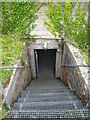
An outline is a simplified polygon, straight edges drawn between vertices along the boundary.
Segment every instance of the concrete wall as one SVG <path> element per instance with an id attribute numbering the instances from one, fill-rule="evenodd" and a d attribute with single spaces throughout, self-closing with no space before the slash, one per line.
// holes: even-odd
<path id="1" fill-rule="evenodd" d="M 82 100 L 83 104 L 86 104 L 88 100 L 89 96 L 89 91 L 90 87 L 89 87 L 90 85 L 88 83 L 88 67 L 80 67 L 76 65 L 87 65 L 85 61 L 77 48 L 76 48 L 72 45 L 67 43 L 65 44 L 64 45 L 64 49 L 62 52 L 62 46 L 63 48 L 62 41 L 60 41 L 61 47 L 60 45 L 60 49 L 56 41 L 54 40 L 36 40 L 36 42 L 35 42 L 30 45 L 28 45 L 29 56 L 30 58 L 31 70 L 31 74 L 32 78 L 36 78 L 35 63 L 34 54 L 34 50 L 37 49 L 42 49 L 43 51 L 44 47 L 44 42 L 47 42 L 48 44 L 47 49 L 57 49 L 56 56 L 56 65 L 55 76 L 56 78 L 60 78 L 64 83 L 64 84 L 68 86 L 71 90 L 72 91 Z M 69 67 L 73 65 L 76 67 Z"/>
<path id="2" fill-rule="evenodd" d="M 34 42 L 30 45 L 28 45 L 28 49 L 30 58 L 31 72 L 31 75 L 34 80 L 36 77 L 35 63 L 34 52 L 35 48 L 36 49 L 42 50 L 46 48 L 44 48 L 44 43 L 47 43 L 47 49 L 57 49 L 55 50 L 59 51 L 60 47 L 59 49 L 58 43 L 54 40 L 44 40 L 40 39 L 42 40 L 38 39 L 37 38 L 36 42 Z M 61 56 L 59 52 L 58 52 L 55 54 L 57 55 L 56 60 L 57 58 L 56 63 L 56 67 L 55 74 L 56 78 L 59 78 L 60 76 L 59 69 L 60 71 L 60 56 Z"/>
<path id="3" fill-rule="evenodd" d="M 30 82 L 31 78 L 30 71 L 30 67 L 26 67 L 26 68 L 19 69 L 17 68 L 13 71 L 13 75 L 12 76 L 9 84 L 7 88 L 6 89 L 6 95 L 10 105 L 14 103 L 14 102 L 18 100 L 18 98 L 22 93 L 22 92 L 25 88 Z M 25 61 L 25 65 L 28 65 L 29 63 L 29 58 L 27 48 L 27 46 L 25 46 L 24 52 L 24 56 L 23 60 Z M 16 66 L 17 67 L 22 66 L 21 60 L 19 60 Z"/>
<path id="4" fill-rule="evenodd" d="M 61 78 L 61 79 L 71 90 L 72 91 L 81 99 L 85 105 L 88 100 L 90 87 L 89 89 L 90 84 L 89 86 L 88 81 L 88 68 L 86 67 L 77 67 L 79 66 L 73 67 L 67 65 L 87 65 L 85 61 L 79 51 L 73 46 L 69 44 L 68 43 L 64 44 L 64 49 L 62 52 L 62 42 L 60 49 L 59 47 L 57 43 L 58 42 L 52 41 L 46 41 L 48 42 L 48 46 L 47 49 L 57 49 L 56 56 L 56 78 Z M 35 42 L 37 43 L 32 43 L 30 46 L 29 44 L 25 46 L 24 52 L 24 56 L 23 58 L 25 62 L 25 65 L 31 65 L 31 67 L 29 67 L 21 69 L 16 69 L 13 71 L 13 75 L 9 84 L 8 88 L 5 90 L 7 91 L 6 93 L 9 103 L 11 104 L 15 102 L 21 94 L 22 92 L 29 83 L 30 83 L 31 77 L 34 78 L 36 78 L 35 63 L 34 54 L 34 50 L 37 49 L 44 49 L 44 42 L 47 42 L 45 41 L 41 41 L 41 44 L 40 41 Z M 22 64 L 20 59 L 17 65 L 17 66 L 21 66 Z"/>
<path id="5" fill-rule="evenodd" d="M 62 62 L 60 70 L 60 75 L 61 79 L 71 90 L 72 91 L 79 97 L 77 98 L 80 98 L 85 105 L 88 100 L 89 96 L 89 91 L 90 87 L 89 89 L 88 78 L 88 67 L 80 67 L 76 65 L 87 65 L 85 61 L 80 53 L 78 49 L 77 49 L 73 46 L 67 43 L 64 45 L 64 49 L 62 58 Z M 73 65 L 77 67 L 70 67 Z M 67 65 L 71 65 L 71 66 L 69 66 Z"/>

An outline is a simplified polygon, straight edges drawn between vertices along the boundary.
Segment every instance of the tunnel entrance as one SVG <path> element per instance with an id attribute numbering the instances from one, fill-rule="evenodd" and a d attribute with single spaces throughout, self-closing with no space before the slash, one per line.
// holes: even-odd
<path id="1" fill-rule="evenodd" d="M 46 78 L 53 78 L 55 76 L 55 72 L 56 60 L 56 49 L 51 49 L 47 50 L 35 50 L 35 60 L 36 72 L 36 76 L 39 78 L 43 78 L 41 77 Z"/>

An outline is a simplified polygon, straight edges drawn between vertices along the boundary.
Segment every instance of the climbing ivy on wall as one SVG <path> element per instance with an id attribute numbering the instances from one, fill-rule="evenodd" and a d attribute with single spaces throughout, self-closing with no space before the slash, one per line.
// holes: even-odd
<path id="1" fill-rule="evenodd" d="M 64 26 L 65 36 L 66 36 L 68 41 L 76 46 L 83 52 L 88 53 L 88 47 L 89 49 L 88 44 L 88 20 L 89 19 L 85 20 L 85 16 L 87 12 L 88 8 L 88 2 L 86 5 L 84 9 L 82 10 L 81 6 L 81 2 L 78 2 L 78 7 L 74 14 L 75 15 L 72 15 L 73 11 L 73 9 L 77 3 L 73 2 L 65 2 L 64 4 L 63 2 L 64 12 Z M 58 2 L 57 5 L 51 2 L 51 4 L 49 1 L 48 5 L 49 5 L 48 11 L 47 9 L 46 13 L 49 17 L 52 23 L 53 24 L 56 31 L 57 32 L 59 33 L 59 37 L 63 36 L 63 19 L 62 4 L 61 2 Z M 87 53 L 87 57 L 85 53 L 86 61 L 88 61 L 88 55 Z"/>
<path id="2" fill-rule="evenodd" d="M 3 3 L 2 4 L 2 20 L 3 18 L 2 25 L 2 33 L 5 34 L 9 33 L 10 32 L 18 32 L 16 31 L 23 33 L 25 36 L 25 34 L 27 31 L 29 35 L 31 29 L 30 28 L 30 24 L 34 21 L 36 17 L 35 13 L 38 9 L 40 6 L 41 5 L 33 2 L 7 2 L 9 3 L 5 2 Z"/>

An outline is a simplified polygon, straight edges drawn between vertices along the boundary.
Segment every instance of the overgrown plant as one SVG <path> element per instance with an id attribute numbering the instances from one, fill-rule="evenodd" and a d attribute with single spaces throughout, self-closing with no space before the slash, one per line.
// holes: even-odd
<path id="1" fill-rule="evenodd" d="M 55 28 L 54 28 L 52 23 L 49 22 L 51 21 L 49 21 L 44 18 L 44 24 L 45 24 L 49 27 L 47 28 L 56 38 L 56 35 Z"/>
<path id="2" fill-rule="evenodd" d="M 7 2 L 9 3 L 5 2 L 3 3 L 2 4 L 2 20 L 3 18 L 2 25 L 2 32 L 3 34 L 7 34 L 11 32 L 14 32 L 19 31 L 17 32 L 24 34 L 25 36 L 25 32 L 27 34 L 30 34 L 31 28 L 30 29 L 30 24 L 35 20 L 36 16 L 36 14 L 35 14 L 38 9 L 40 6 L 40 4 L 33 2 Z"/>
<path id="3" fill-rule="evenodd" d="M 75 12 L 73 16 L 73 9 L 77 3 L 73 2 L 69 2 L 65 1 L 67 2 L 63 3 L 64 13 L 64 27 L 65 35 L 67 38 L 68 42 L 69 42 L 76 46 L 80 49 L 81 53 L 83 54 L 85 53 L 84 57 L 88 63 L 88 57 L 87 59 L 88 53 L 88 47 L 89 49 L 88 44 L 88 18 L 86 21 L 85 18 L 88 8 L 88 2 L 86 5 L 84 9 L 82 9 L 81 4 L 81 2 L 78 2 L 78 8 Z M 63 34 L 63 19 L 62 4 L 61 2 L 57 2 L 57 5 L 51 2 L 51 4 L 49 1 L 48 5 L 49 3 L 49 8 L 46 12 L 46 13 L 49 17 L 56 31 L 57 32 L 59 33 L 59 37 L 61 37 Z"/>
<path id="4" fill-rule="evenodd" d="M 1 65 L 4 66 L 14 66 L 17 62 L 22 56 L 22 55 L 24 48 L 24 43 L 22 43 L 21 38 L 21 37 L 26 36 L 30 36 L 30 31 L 35 27 L 34 24 L 33 24 L 37 17 L 36 13 L 42 4 L 41 3 L 29 2 L 2 2 L 2 37 L 0 47 L 2 50 L 2 55 L 0 57 L 1 61 Z M 10 80 L 10 78 L 13 72 L 13 70 L 5 69 L 1 70 L 0 71 L 0 77 L 2 81 L 3 87 L 5 88 L 9 82 Z M 30 26 L 31 24 L 32 26 L 32 27 Z M 24 63 L 23 64 L 24 66 Z"/>
<path id="5" fill-rule="evenodd" d="M 3 119 L 0 120 L 5 120 L 6 112 L 7 114 L 8 110 L 6 103 L 5 102 L 2 106 L 2 114 L 1 118 Z"/>

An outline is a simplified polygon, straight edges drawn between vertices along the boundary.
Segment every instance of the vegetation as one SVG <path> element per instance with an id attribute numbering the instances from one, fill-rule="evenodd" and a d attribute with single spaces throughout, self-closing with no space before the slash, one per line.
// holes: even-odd
<path id="1" fill-rule="evenodd" d="M 13 36 L 9 34 L 10 35 L 2 35 L 2 54 L 1 58 L 2 62 L 2 66 L 14 66 L 17 62 L 18 59 L 22 57 L 21 56 L 23 52 L 24 45 L 20 40 L 20 39 L 19 35 L 16 35 L 16 37 L 13 33 Z M 3 85 L 4 89 L 5 87 L 8 83 L 10 79 L 10 77 L 12 74 L 13 70 L 7 69 L 2 69 L 4 70 L 0 70 L 0 75 L 1 81 Z"/>
<path id="2" fill-rule="evenodd" d="M 0 50 L 0 53 L 2 53 L 0 56 L 0 64 L 3 66 L 14 66 L 21 57 L 22 65 L 25 65 L 25 63 L 22 58 L 24 46 L 24 43 L 20 40 L 22 36 L 30 36 L 30 34 L 31 30 L 35 28 L 34 22 L 37 18 L 37 15 L 35 14 L 42 4 L 33 2 L 3 2 L 2 5 L 2 41 L 0 37 L 0 49 L 2 49 L 2 52 Z M 87 4 L 83 11 L 81 9 L 81 5 L 80 1 L 78 4 L 78 8 L 75 13 L 73 17 L 72 15 L 73 9 L 76 4 L 77 3 L 66 2 L 64 4 L 63 2 L 64 12 L 64 16 L 65 24 L 64 22 L 65 34 L 66 38 L 67 36 L 67 41 L 79 48 L 81 53 L 88 63 L 88 50 L 90 50 L 88 42 L 88 33 L 89 29 L 88 24 L 88 20 L 85 20 L 85 16 L 88 8 L 88 2 Z M 44 23 L 48 25 L 48 28 L 51 32 L 53 34 L 56 36 L 56 32 L 60 33 L 59 34 L 59 37 L 63 36 L 63 20 L 62 3 L 58 2 L 57 5 L 55 5 L 51 2 L 49 2 L 48 5 L 49 5 L 49 9 L 46 12 L 50 19 L 50 21 L 48 21 L 45 19 L 44 18 Z M 0 70 L 0 78 L 4 88 L 6 87 L 10 80 L 13 70 L 7 69 Z M 4 116 L 7 111 L 6 105 L 3 105 L 3 114 Z M 40 10 L 41 14 L 43 13 Z M 31 40 L 35 41 L 34 39 Z"/>
<path id="3" fill-rule="evenodd" d="M 74 16 L 72 15 L 73 11 L 73 9 L 76 4 L 75 2 L 65 2 L 64 4 L 63 2 L 64 14 L 64 24 L 65 36 L 67 37 L 67 41 L 78 47 L 80 50 L 87 63 L 88 63 L 88 58 L 87 60 L 88 52 L 88 48 L 89 50 L 88 43 L 88 20 L 85 20 L 85 16 L 88 8 L 88 2 L 87 4 L 83 10 L 82 10 L 80 1 L 78 4 L 78 8 L 75 12 Z M 49 3 L 49 8 L 46 12 L 46 13 L 49 17 L 52 23 L 55 30 L 55 31 L 59 33 L 59 37 L 63 36 L 63 19 L 62 4 L 61 2 L 58 2 L 57 5 L 54 5 L 51 1 L 51 4 L 49 1 L 48 5 Z"/>
<path id="4" fill-rule="evenodd" d="M 4 66 L 14 66 L 17 62 L 19 58 L 21 58 L 23 51 L 24 47 L 24 43 L 20 40 L 22 36 L 30 36 L 30 32 L 32 28 L 33 29 L 35 25 L 34 24 L 35 19 L 37 19 L 37 15 L 35 14 L 39 8 L 40 8 L 41 4 L 33 2 L 3 2 L 2 5 L 2 37 L 0 47 L 2 50 L 0 57 L 1 61 L 1 65 Z M 13 70 L 7 69 L 0 69 L 0 77 L 3 87 L 5 88 L 9 82 L 11 76 L 13 72 Z M 24 62 L 23 63 L 24 65 Z"/>
<path id="5" fill-rule="evenodd" d="M 49 21 L 44 18 L 44 24 L 47 24 L 48 28 L 47 28 L 56 38 L 56 34 L 55 29 L 52 23 L 49 22 L 51 21 Z"/>
<path id="6" fill-rule="evenodd" d="M 2 29 L 2 40 L 0 37 L 0 50 L 3 50 L 1 51 L 0 52 L 0 65 L 5 66 L 14 66 L 21 57 L 22 65 L 25 65 L 25 63 L 22 59 L 24 46 L 24 43 L 22 43 L 21 38 L 21 37 L 26 36 L 30 36 L 30 32 L 32 28 L 33 30 L 35 26 L 34 23 L 35 19 L 37 19 L 37 15 L 35 14 L 42 4 L 37 3 L 33 2 L 2 2 L 2 25 L 1 23 Z M 4 88 L 6 87 L 9 82 L 11 78 L 12 72 L 13 74 L 13 69 L 0 69 L 0 79 Z M 2 107 L 2 117 L 5 117 L 7 110 L 6 104 L 5 103 Z"/>
<path id="7" fill-rule="evenodd" d="M 8 109 L 6 104 L 5 102 L 2 106 L 2 117 L 1 115 L 2 119 L 3 120 L 4 120 L 5 116 L 8 111 Z"/>
<path id="8" fill-rule="evenodd" d="M 40 6 L 41 5 L 33 2 L 10 2 L 8 3 L 2 3 L 2 15 L 3 19 L 2 26 L 2 33 L 5 34 L 9 33 L 10 32 L 15 32 L 19 31 L 18 32 L 25 35 L 25 33 L 29 35 L 31 30 L 31 28 L 29 27 L 31 23 L 35 20 L 36 16 L 35 14 L 38 9 Z"/>
<path id="9" fill-rule="evenodd" d="M 2 50 L 2 54 L 1 54 L 0 58 L 2 62 L 2 66 L 11 66 L 15 65 L 18 59 L 21 58 L 23 51 L 24 45 L 20 40 L 22 36 L 30 36 L 30 31 L 35 27 L 34 22 L 37 17 L 35 13 L 36 13 L 39 8 L 40 8 L 41 4 L 33 2 L 3 2 L 2 5 L 2 42 L 1 46 Z M 76 4 L 75 2 L 65 2 L 64 4 L 63 2 L 64 12 L 64 20 L 65 20 L 64 24 L 65 32 L 65 36 L 67 37 L 67 41 L 79 48 L 83 56 L 86 60 L 88 62 L 88 20 L 85 20 L 85 16 L 88 8 L 88 2 L 87 4 L 83 11 L 81 9 L 81 5 L 80 1 L 78 4 L 78 8 L 75 13 L 73 17 L 72 15 L 73 9 Z M 53 34 L 56 36 L 56 32 L 60 33 L 59 34 L 59 37 L 63 36 L 63 20 L 62 3 L 60 2 L 57 3 L 57 5 L 53 5 L 55 4 L 51 2 L 49 2 L 49 8 L 46 12 L 50 19 L 50 21 L 47 21 L 44 17 L 44 23 L 48 25 L 48 28 L 51 32 Z M 5 87 L 8 83 L 12 74 L 12 70 L 8 70 L 2 69 L 4 70 L 0 70 L 0 77 L 2 81 L 3 86 Z M 29 25 L 33 24 L 32 25 L 32 26 Z"/>

